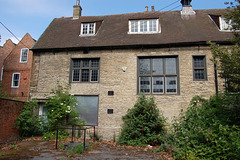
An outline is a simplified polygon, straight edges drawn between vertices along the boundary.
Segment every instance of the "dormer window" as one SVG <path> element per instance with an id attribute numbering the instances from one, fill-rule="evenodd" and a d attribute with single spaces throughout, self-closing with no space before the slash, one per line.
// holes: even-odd
<path id="1" fill-rule="evenodd" d="M 129 23 L 129 33 L 132 34 L 144 34 L 159 33 L 160 31 L 159 23 L 158 19 L 150 19 L 146 20 L 130 20 Z"/>
<path id="2" fill-rule="evenodd" d="M 82 23 L 81 26 L 81 35 L 85 36 L 86 34 L 86 36 L 91 35 L 95 35 L 95 28 L 96 24 L 95 26 L 96 23 Z"/>
<path id="3" fill-rule="evenodd" d="M 228 24 L 226 20 L 224 17 L 219 17 L 220 26 L 220 30 L 223 31 L 230 31 L 232 27 L 231 23 L 231 19 Z"/>
<path id="4" fill-rule="evenodd" d="M 226 18 L 223 17 L 219 15 L 209 15 L 210 19 L 215 23 L 219 30 L 220 31 L 231 31 L 232 27 L 232 20 L 229 21 L 229 23 L 227 23 Z"/>

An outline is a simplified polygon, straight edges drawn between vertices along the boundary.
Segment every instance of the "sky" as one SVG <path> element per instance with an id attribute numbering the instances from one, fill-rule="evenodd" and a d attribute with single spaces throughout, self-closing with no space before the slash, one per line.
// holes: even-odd
<path id="1" fill-rule="evenodd" d="M 39 40 L 38 39 L 48 26 L 54 18 L 67 17 L 72 17 L 73 11 L 73 7 L 76 3 L 76 0 L 0 0 L 0 47 L 4 44 L 6 40 L 10 38 L 14 43 L 18 43 L 18 39 L 20 40 L 28 32 L 35 40 Z M 82 12 L 82 16 L 93 16 L 104 15 L 119 14 L 141 12 L 145 11 L 145 6 L 148 6 L 149 10 L 151 9 L 151 6 L 155 6 L 155 11 L 160 11 L 181 10 L 182 8 L 180 0 L 80 0 L 80 4 L 83 10 Z M 225 8 L 229 7 L 223 3 L 229 0 L 192 0 L 191 4 L 194 10 L 201 9 L 211 9 Z M 3 23 L 17 38 L 17 39 L 2 25 Z"/>

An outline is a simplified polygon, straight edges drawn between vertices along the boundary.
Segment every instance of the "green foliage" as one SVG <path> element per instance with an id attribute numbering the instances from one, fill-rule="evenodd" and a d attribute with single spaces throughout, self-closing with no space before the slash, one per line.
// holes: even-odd
<path id="1" fill-rule="evenodd" d="M 75 146 L 75 150 L 77 154 L 82 154 L 84 150 L 84 147 L 82 143 L 79 144 Z"/>
<path id="2" fill-rule="evenodd" d="M 226 87 L 227 91 L 235 92 L 239 92 L 240 90 L 240 69 L 239 71 L 240 65 L 240 46 L 239 48 L 240 42 L 240 37 L 239 33 L 240 27 L 240 0 L 235 0 L 232 2 L 227 2 L 227 4 L 230 4 L 229 11 L 224 17 L 225 17 L 227 22 L 231 24 L 232 28 L 230 29 L 232 30 L 234 34 L 234 38 L 232 40 L 234 45 L 231 49 L 227 48 L 220 47 L 219 45 L 215 45 L 214 43 L 209 43 L 211 48 L 213 57 L 212 61 L 216 63 L 217 64 L 217 68 L 220 72 L 220 76 L 225 79 L 227 80 L 227 85 Z"/>
<path id="3" fill-rule="evenodd" d="M 24 108 L 17 119 L 15 125 L 13 126 L 19 130 L 19 135 L 22 137 L 29 137 L 42 134 L 41 133 L 40 129 L 41 127 L 40 120 L 38 117 L 37 110 L 38 112 L 38 104 L 36 101 L 32 100 L 33 101 L 25 102 Z"/>
<path id="4" fill-rule="evenodd" d="M 123 117 L 124 124 L 119 138 L 117 143 L 121 145 L 144 146 L 150 144 L 152 145 L 161 143 L 161 138 L 165 130 L 165 126 L 166 122 L 165 118 L 162 115 L 157 108 L 153 97 L 148 98 L 147 99 L 145 95 L 141 94 L 138 99 L 136 103 L 132 109 L 128 110 L 127 114 Z"/>
<path id="5" fill-rule="evenodd" d="M 240 159 L 240 104 L 240 95 L 233 95 L 223 94 L 211 97 L 208 101 L 197 96 L 193 98 L 189 107 L 186 112 L 182 112 L 179 118 L 175 120 L 173 124 L 172 143 L 174 146 L 173 150 L 177 159 Z"/>
<path id="6" fill-rule="evenodd" d="M 237 45 L 232 46 L 231 50 L 227 49 L 229 48 L 220 47 L 220 46 L 213 43 L 209 43 L 211 48 L 212 53 L 214 58 L 213 57 L 212 61 L 217 64 L 217 68 L 220 72 L 220 77 L 226 79 L 228 83 L 227 87 L 225 88 L 229 91 L 239 92 L 240 90 L 240 69 L 239 71 L 240 65 L 240 49 L 239 45 L 235 44 Z"/>
<path id="7" fill-rule="evenodd" d="M 16 145 L 14 144 L 10 144 L 10 147 L 8 148 L 12 149 L 16 149 Z"/>
<path id="8" fill-rule="evenodd" d="M 231 5 L 227 8 L 232 8 L 228 10 L 230 12 L 228 13 L 223 17 L 225 17 L 227 22 L 231 24 L 232 26 L 231 30 L 234 32 L 234 37 L 233 41 L 237 43 L 239 46 L 240 42 L 240 38 L 239 34 L 240 26 L 240 0 L 235 0 L 232 2 L 228 2 L 225 4 L 229 4 Z"/>
<path id="9" fill-rule="evenodd" d="M 59 127 L 65 125 L 70 125 L 79 124 L 80 122 L 78 118 L 79 114 L 76 111 L 76 102 L 75 97 L 70 94 L 69 93 L 70 85 L 69 85 L 66 87 L 62 87 L 62 85 L 58 83 L 57 89 L 51 91 L 50 95 L 46 95 L 47 100 L 48 99 L 44 106 L 47 107 L 47 120 L 46 124 L 48 132 L 49 131 L 53 131 L 57 129 L 57 127 Z"/>
<path id="10" fill-rule="evenodd" d="M 44 132 L 43 137 L 42 135 L 42 140 L 45 141 L 52 140 L 50 139 L 55 139 L 56 137 L 57 132 L 55 131 L 51 132 Z M 63 140 L 68 139 L 66 138 L 70 135 L 69 134 L 67 131 L 63 130 L 64 131 L 59 131 L 58 134 L 58 140 L 61 140 L 59 141 Z"/>

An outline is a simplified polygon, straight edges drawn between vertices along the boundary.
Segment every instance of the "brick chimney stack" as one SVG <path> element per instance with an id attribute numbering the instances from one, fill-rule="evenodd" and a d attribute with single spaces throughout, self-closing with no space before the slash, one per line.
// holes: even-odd
<path id="1" fill-rule="evenodd" d="M 155 10 L 154 6 L 151 6 L 153 12 L 154 10 L 155 12 Z"/>
<path id="2" fill-rule="evenodd" d="M 80 0 L 77 0 L 77 4 L 73 6 L 73 19 L 79 19 L 81 16 L 82 9 L 80 5 Z"/>
<path id="3" fill-rule="evenodd" d="M 148 12 L 148 6 L 145 7 L 145 12 Z"/>

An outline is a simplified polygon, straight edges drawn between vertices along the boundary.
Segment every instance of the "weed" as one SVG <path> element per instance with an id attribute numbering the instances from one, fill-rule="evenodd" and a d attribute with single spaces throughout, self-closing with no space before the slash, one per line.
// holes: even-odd
<path id="1" fill-rule="evenodd" d="M 75 146 L 75 150 L 77 154 L 82 154 L 84 149 L 84 148 L 83 144 L 79 144 Z"/>
<path id="2" fill-rule="evenodd" d="M 12 146 L 11 144 L 9 148 L 12 149 L 16 149 L 16 145 L 14 143 Z"/>

